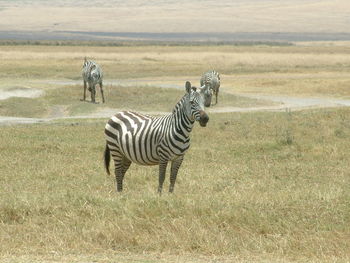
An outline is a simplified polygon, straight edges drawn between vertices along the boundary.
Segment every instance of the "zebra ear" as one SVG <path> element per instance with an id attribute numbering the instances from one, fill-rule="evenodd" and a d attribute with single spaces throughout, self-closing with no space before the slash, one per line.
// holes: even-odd
<path id="1" fill-rule="evenodd" d="M 192 87 L 192 90 L 195 91 L 198 89 L 196 87 Z"/>
<path id="2" fill-rule="evenodd" d="M 188 81 L 187 80 L 185 85 L 186 89 L 186 92 L 189 93 L 191 92 L 191 83 Z"/>

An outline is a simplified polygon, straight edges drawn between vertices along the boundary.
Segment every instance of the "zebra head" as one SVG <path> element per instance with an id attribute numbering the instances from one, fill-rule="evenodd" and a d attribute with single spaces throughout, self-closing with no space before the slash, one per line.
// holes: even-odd
<path id="1" fill-rule="evenodd" d="M 208 85 L 204 85 L 198 89 L 200 89 L 201 96 L 202 95 L 204 98 L 204 106 L 206 107 L 210 107 L 212 98 L 213 92 L 212 88 Z"/>
<path id="2" fill-rule="evenodd" d="M 187 95 L 185 101 L 185 105 L 187 117 L 193 121 L 195 120 L 199 122 L 199 124 L 204 128 L 209 120 L 208 116 L 204 110 L 204 97 L 202 93 L 198 92 L 197 92 L 195 87 L 191 87 L 191 84 L 188 80 L 186 83 L 186 89 Z"/>

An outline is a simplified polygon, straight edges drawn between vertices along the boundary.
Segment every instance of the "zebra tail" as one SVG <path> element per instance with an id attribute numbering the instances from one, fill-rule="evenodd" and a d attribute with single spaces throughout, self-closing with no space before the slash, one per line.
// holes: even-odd
<path id="1" fill-rule="evenodd" d="M 104 153 L 104 163 L 107 174 L 110 175 L 109 167 L 110 163 L 110 151 L 107 144 L 106 145 Z"/>

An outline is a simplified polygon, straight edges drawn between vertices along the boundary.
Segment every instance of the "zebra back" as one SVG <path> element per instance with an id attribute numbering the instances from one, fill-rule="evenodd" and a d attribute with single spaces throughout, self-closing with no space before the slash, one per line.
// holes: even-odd
<path id="1" fill-rule="evenodd" d="M 205 72 L 202 76 L 200 80 L 200 85 L 203 86 L 208 86 L 212 89 L 217 89 L 220 85 L 220 75 L 217 71 L 213 70 L 210 71 L 206 72 Z"/>

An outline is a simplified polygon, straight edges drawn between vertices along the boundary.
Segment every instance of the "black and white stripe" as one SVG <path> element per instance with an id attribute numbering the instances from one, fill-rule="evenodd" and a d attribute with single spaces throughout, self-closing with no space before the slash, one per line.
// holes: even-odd
<path id="1" fill-rule="evenodd" d="M 159 184 L 158 191 L 161 193 L 165 176 L 166 168 L 169 161 L 171 162 L 170 186 L 169 191 L 173 192 L 178 170 L 183 160 L 184 155 L 190 146 L 190 135 L 195 121 L 198 121 L 202 127 L 206 126 L 209 119 L 208 115 L 204 111 L 204 99 L 202 95 L 193 88 L 189 82 L 186 82 L 186 93 L 180 101 L 176 105 L 172 114 L 159 117 L 153 117 L 130 111 L 126 111 L 120 112 L 111 118 L 105 126 L 106 143 L 105 154 L 104 154 L 106 170 L 109 175 L 110 154 L 115 162 L 115 173 L 117 185 L 117 191 L 122 191 L 123 187 L 123 179 L 126 172 L 132 162 L 142 165 L 159 165 Z"/>
<path id="2" fill-rule="evenodd" d="M 210 107 L 211 103 L 212 95 L 214 92 L 216 100 L 215 104 L 217 104 L 218 100 L 218 96 L 220 85 L 220 76 L 218 72 L 214 70 L 210 70 L 210 71 L 204 73 L 201 78 L 200 81 L 200 85 L 203 89 L 203 91 L 205 95 L 205 105 L 206 107 Z"/>
<path id="3" fill-rule="evenodd" d="M 95 103 L 96 89 L 96 85 L 99 84 L 103 104 L 105 101 L 103 91 L 103 82 L 102 84 L 103 77 L 103 73 L 101 67 L 96 63 L 94 61 L 88 60 L 85 57 L 82 71 L 82 75 L 84 84 L 84 90 L 83 99 L 81 100 L 85 101 L 86 97 L 86 93 L 87 83 L 88 85 L 88 89 L 91 93 L 91 102 Z"/>

